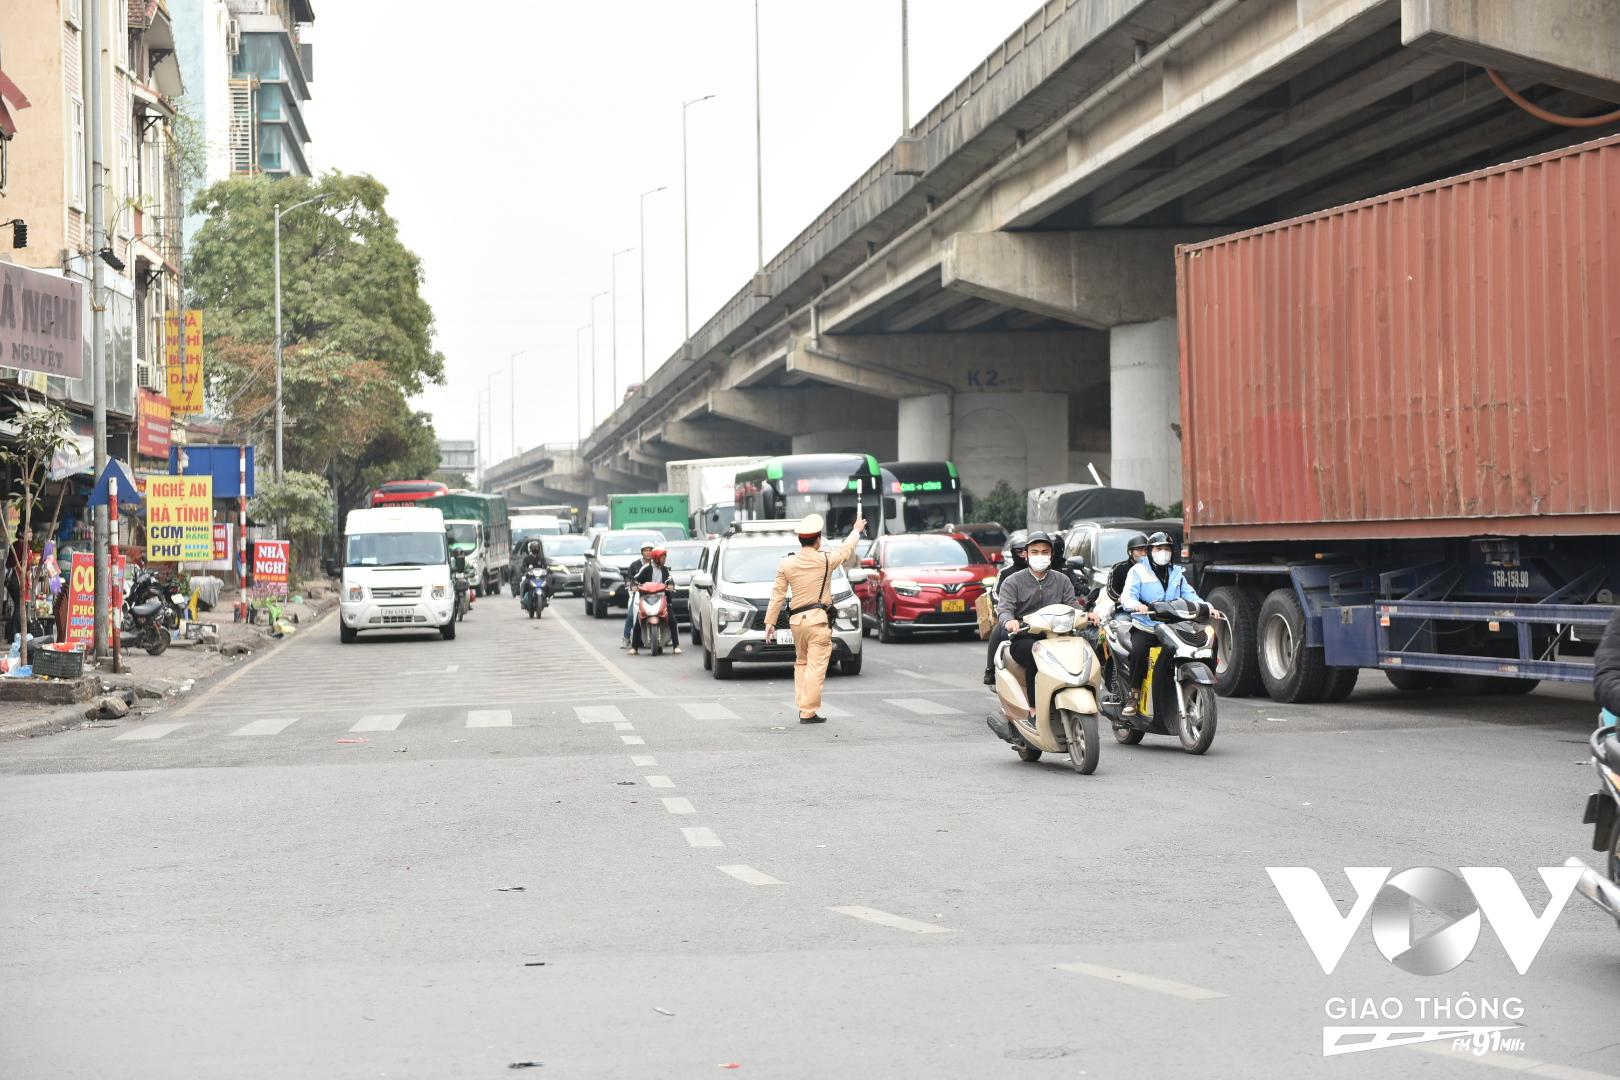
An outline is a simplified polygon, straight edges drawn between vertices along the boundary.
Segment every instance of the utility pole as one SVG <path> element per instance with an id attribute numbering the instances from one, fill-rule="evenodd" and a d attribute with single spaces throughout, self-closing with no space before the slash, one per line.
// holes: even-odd
<path id="1" fill-rule="evenodd" d="M 683 199 L 683 275 L 685 298 L 685 320 L 683 341 L 690 340 L 690 271 L 689 248 L 689 196 L 688 169 L 688 138 L 687 111 L 690 105 L 712 99 L 715 95 L 711 94 L 700 98 L 685 102 L 682 106 L 682 177 Z"/>
<path id="2" fill-rule="evenodd" d="M 763 185 L 762 140 L 761 77 L 759 15 L 759 0 L 754 0 L 754 33 L 756 80 L 756 191 L 758 271 L 764 271 L 763 248 Z"/>
<path id="3" fill-rule="evenodd" d="M 616 333 L 617 328 L 616 305 L 616 259 L 620 256 L 635 250 L 632 248 L 613 253 L 610 259 L 610 331 L 612 371 L 612 387 L 610 387 L 610 401 L 613 407 L 610 412 L 617 408 L 617 399 L 611 399 L 611 393 L 623 393 L 616 387 L 620 386 L 617 368 Z"/>
<path id="4" fill-rule="evenodd" d="M 645 198 L 649 195 L 666 190 L 666 186 L 650 190 L 640 195 L 640 212 L 639 251 L 638 262 L 640 270 L 640 315 L 639 319 L 641 363 L 641 379 L 644 384 L 647 378 L 645 312 L 646 283 L 645 268 Z"/>
<path id="5" fill-rule="evenodd" d="M 908 0 L 901 0 L 902 86 L 903 125 L 901 135 L 908 136 L 911 128 L 910 113 L 909 62 L 909 39 Z"/>
<path id="6" fill-rule="evenodd" d="M 281 221 L 284 215 L 299 207 L 323 200 L 336 193 L 329 192 L 289 206 L 285 211 L 276 203 L 274 214 L 274 280 L 275 302 L 275 364 L 276 378 L 275 401 L 275 477 L 278 482 L 283 478 L 283 351 L 281 273 Z"/>
<path id="7" fill-rule="evenodd" d="M 93 447 L 96 477 L 105 477 L 108 463 L 106 401 L 105 296 L 101 253 L 108 248 L 105 214 L 105 177 L 103 163 L 103 53 L 102 34 L 103 0 L 90 0 L 91 119 L 92 219 L 91 293 L 92 307 L 92 363 Z M 109 508 L 99 505 L 94 508 L 93 541 L 95 572 L 94 647 L 97 657 L 108 655 L 110 591 Z M 26 612 L 22 626 L 26 633 Z"/>

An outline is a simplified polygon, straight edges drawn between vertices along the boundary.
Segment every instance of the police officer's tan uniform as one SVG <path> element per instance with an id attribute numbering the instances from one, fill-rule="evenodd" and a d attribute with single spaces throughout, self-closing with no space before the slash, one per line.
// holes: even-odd
<path id="1" fill-rule="evenodd" d="M 860 530 L 857 526 L 839 548 L 829 552 L 808 546 L 783 559 L 779 565 L 766 616 L 766 628 L 775 628 L 789 588 L 794 596 L 789 618 L 796 651 L 795 674 L 796 701 L 802 721 L 818 720 L 823 687 L 831 654 L 832 630 L 827 612 L 818 605 L 831 603 L 832 571 L 849 560 L 860 538 Z M 803 520 L 796 530 L 800 536 L 820 536 L 825 525 L 822 516 L 813 514 Z"/>

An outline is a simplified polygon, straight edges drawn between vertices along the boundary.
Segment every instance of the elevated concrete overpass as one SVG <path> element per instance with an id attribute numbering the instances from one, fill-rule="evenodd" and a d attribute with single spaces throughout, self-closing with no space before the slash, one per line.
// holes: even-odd
<path id="1" fill-rule="evenodd" d="M 1614 132 L 1620 125 L 1571 128 L 1540 119 L 1506 99 L 1485 73 L 1492 66 L 1536 106 L 1575 118 L 1610 113 L 1620 99 L 1620 5 L 1561 0 L 1055 0 L 1040 8 L 707 322 L 587 439 L 581 450 L 594 492 L 656 488 L 667 460 L 704 455 L 862 450 L 884 457 L 954 459 L 975 495 L 1006 478 L 1015 488 L 1085 478 L 1088 462 L 1164 505 L 1180 498 L 1179 388 L 1173 245 L 1258 225 Z"/>
<path id="2" fill-rule="evenodd" d="M 511 507 L 568 504 L 583 507 L 596 493 L 600 485 L 573 443 L 542 445 L 488 467 L 480 481 L 480 490 L 503 495 Z"/>

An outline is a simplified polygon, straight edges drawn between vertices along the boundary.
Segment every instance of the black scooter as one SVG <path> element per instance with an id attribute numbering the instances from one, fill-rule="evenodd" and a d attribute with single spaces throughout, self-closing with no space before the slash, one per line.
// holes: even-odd
<path id="1" fill-rule="evenodd" d="M 1218 710 L 1213 671 L 1214 641 L 1213 614 L 1207 604 L 1179 600 L 1154 602 L 1150 616 L 1159 643 L 1152 648 L 1136 716 L 1122 713 L 1128 693 L 1128 663 L 1130 634 L 1144 632 L 1122 616 L 1105 627 L 1100 637 L 1105 649 L 1105 674 L 1106 700 L 1099 706 L 1104 717 L 1113 725 L 1116 741 L 1128 745 L 1139 743 L 1145 734 L 1177 737 L 1186 753 L 1204 754 L 1215 737 Z"/>
<path id="2" fill-rule="evenodd" d="M 545 567 L 533 566 L 524 572 L 520 600 L 521 605 L 531 619 L 542 618 L 548 602 L 549 594 L 549 573 Z"/>
<path id="3" fill-rule="evenodd" d="M 1604 709 L 1598 729 L 1590 737 L 1593 764 L 1599 780 L 1600 790 L 1589 795 L 1583 822 L 1594 826 L 1592 849 L 1606 853 L 1606 878 L 1574 857 L 1566 860 L 1565 866 L 1583 866 L 1583 873 L 1576 886 L 1580 893 L 1620 923 L 1620 728 L 1616 727 L 1616 717 Z"/>

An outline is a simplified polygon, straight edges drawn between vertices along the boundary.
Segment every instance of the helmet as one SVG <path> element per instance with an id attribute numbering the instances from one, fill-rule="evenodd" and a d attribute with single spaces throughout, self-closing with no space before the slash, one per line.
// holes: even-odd
<path id="1" fill-rule="evenodd" d="M 1127 553 L 1138 548 L 1151 547 L 1148 536 L 1140 532 L 1136 532 L 1127 541 L 1125 546 Z"/>
<path id="2" fill-rule="evenodd" d="M 1020 529 L 1011 533 L 1007 542 L 1007 546 L 1008 550 L 1015 552 L 1024 550 L 1027 546 L 1027 541 L 1028 535 L 1027 530 Z"/>
<path id="3" fill-rule="evenodd" d="M 1153 534 L 1147 540 L 1147 546 L 1153 547 L 1160 546 L 1173 546 L 1173 542 L 1169 535 L 1161 530 Z"/>
<path id="4" fill-rule="evenodd" d="M 654 548 L 651 553 L 651 557 L 656 559 L 667 557 L 667 550 L 662 548 Z"/>
<path id="5" fill-rule="evenodd" d="M 1027 535 L 1024 546 L 1026 549 L 1033 544 L 1037 542 L 1043 542 L 1055 548 L 1058 547 L 1051 537 L 1044 531 L 1033 531 Z"/>
<path id="6" fill-rule="evenodd" d="M 538 540 L 531 539 L 527 541 L 527 550 L 531 553 L 537 553 L 540 549 L 540 544 Z"/>

